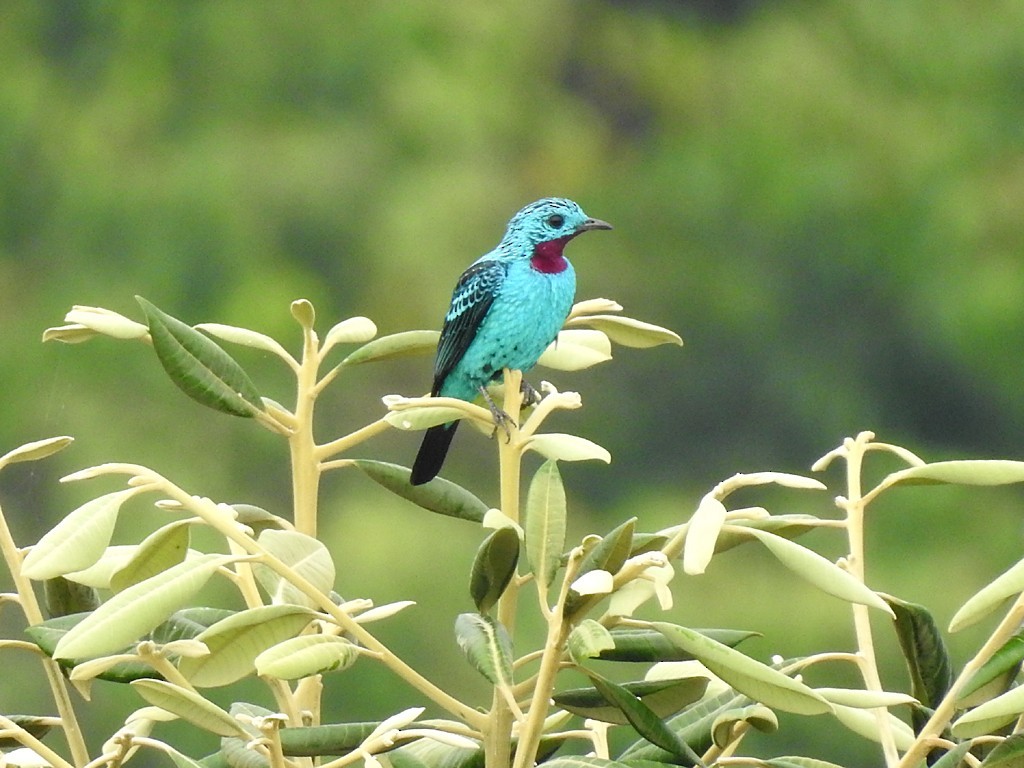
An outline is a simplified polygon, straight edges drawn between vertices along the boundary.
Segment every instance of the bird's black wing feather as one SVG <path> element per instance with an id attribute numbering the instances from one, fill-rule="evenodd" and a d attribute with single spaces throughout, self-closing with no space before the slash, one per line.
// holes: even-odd
<path id="1" fill-rule="evenodd" d="M 453 292 L 451 303 L 441 333 L 436 356 L 432 394 L 436 395 L 447 376 L 462 358 L 472 341 L 500 290 L 507 273 L 507 265 L 504 261 L 489 260 L 473 264 L 461 276 Z"/>

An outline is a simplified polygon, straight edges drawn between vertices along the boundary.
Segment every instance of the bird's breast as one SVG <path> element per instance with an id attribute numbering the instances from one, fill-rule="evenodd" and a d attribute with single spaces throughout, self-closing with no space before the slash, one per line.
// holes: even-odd
<path id="1" fill-rule="evenodd" d="M 544 274 L 559 274 L 567 269 L 568 263 L 563 254 L 564 247 L 570 238 L 566 237 L 540 243 L 535 246 L 533 255 L 530 260 L 531 269 Z"/>

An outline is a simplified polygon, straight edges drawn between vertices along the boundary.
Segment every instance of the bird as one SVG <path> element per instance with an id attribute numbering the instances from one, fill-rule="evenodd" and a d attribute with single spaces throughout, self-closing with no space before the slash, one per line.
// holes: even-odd
<path id="1" fill-rule="evenodd" d="M 577 203 L 565 198 L 549 197 L 528 204 L 511 218 L 500 244 L 471 264 L 457 281 L 441 331 L 435 357 L 431 395 L 471 401 L 482 393 L 499 423 L 504 414 L 492 404 L 485 388 L 491 381 L 502 377 L 504 368 L 528 372 L 561 329 L 574 302 L 576 281 L 574 268 L 562 252 L 569 241 L 587 231 L 613 229 L 607 222 L 588 217 Z M 422 485 L 439 474 L 459 421 L 454 421 L 427 429 L 411 469 L 410 484 Z"/>

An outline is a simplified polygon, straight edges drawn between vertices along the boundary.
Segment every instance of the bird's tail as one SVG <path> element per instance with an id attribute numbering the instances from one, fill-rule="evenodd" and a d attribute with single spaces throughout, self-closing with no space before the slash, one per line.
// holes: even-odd
<path id="1" fill-rule="evenodd" d="M 412 467 L 410 482 L 413 486 L 424 484 L 437 476 L 443 464 L 458 424 L 458 420 L 450 423 L 429 428 L 426 432 Z"/>

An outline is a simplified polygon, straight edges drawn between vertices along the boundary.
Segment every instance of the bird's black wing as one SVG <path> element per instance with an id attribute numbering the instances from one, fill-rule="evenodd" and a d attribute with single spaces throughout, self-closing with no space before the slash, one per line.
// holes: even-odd
<path id="1" fill-rule="evenodd" d="M 462 274 L 453 292 L 451 303 L 441 333 L 436 356 L 432 394 L 436 395 L 447 376 L 462 358 L 472 341 L 500 290 L 507 273 L 507 262 L 488 260 L 474 263 Z"/>

